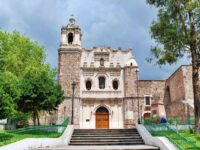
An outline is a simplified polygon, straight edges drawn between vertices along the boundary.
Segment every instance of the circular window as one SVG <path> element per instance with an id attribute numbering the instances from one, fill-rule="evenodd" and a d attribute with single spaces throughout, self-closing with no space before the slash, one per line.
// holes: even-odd
<path id="1" fill-rule="evenodd" d="M 118 82 L 119 81 L 115 80 L 113 82 L 113 89 L 116 90 L 118 89 Z"/>
<path id="2" fill-rule="evenodd" d="M 90 80 L 87 80 L 86 83 L 86 88 L 87 90 L 91 90 L 92 84 Z"/>

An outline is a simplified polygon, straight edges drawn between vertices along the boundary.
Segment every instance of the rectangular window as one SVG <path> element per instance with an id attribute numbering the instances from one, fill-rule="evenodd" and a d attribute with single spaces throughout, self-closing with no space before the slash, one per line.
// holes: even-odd
<path id="1" fill-rule="evenodd" d="M 145 96 L 145 105 L 147 106 L 151 106 L 151 96 Z"/>
<path id="2" fill-rule="evenodd" d="M 154 115 L 158 114 L 157 113 L 157 110 L 153 110 L 152 113 Z"/>

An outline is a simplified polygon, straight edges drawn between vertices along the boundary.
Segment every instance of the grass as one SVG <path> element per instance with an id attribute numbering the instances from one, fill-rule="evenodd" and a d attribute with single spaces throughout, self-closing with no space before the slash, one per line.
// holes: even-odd
<path id="1" fill-rule="evenodd" d="M 20 132 L 9 132 L 5 130 L 1 130 L 3 131 L 0 131 L 0 146 L 1 146 L 15 142 L 26 138 L 56 138 L 62 135 L 61 134 L 61 133 L 54 132 L 50 132 L 39 130 L 26 131 Z"/>
<path id="2" fill-rule="evenodd" d="M 174 133 L 175 132 L 165 131 L 155 131 L 151 134 L 154 136 L 167 136 L 174 141 L 175 141 L 178 146 L 185 150 L 200 150 L 200 134 L 198 134 L 190 133 L 189 130 L 182 130 L 178 132 L 182 135 L 184 136 L 182 137 L 185 137 L 193 142 L 196 142 L 196 147 L 190 147 L 192 146 L 188 144 L 182 140 L 179 139 L 181 138 Z"/>
<path id="3" fill-rule="evenodd" d="M 189 130 L 180 130 L 179 132 L 185 137 L 186 137 L 191 140 L 196 142 L 196 146 L 199 147 L 200 150 L 200 134 L 190 133 Z"/>

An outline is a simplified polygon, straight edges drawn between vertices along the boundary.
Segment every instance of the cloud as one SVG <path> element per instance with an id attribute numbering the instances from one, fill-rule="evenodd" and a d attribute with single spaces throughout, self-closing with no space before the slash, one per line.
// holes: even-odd
<path id="1" fill-rule="evenodd" d="M 140 79 L 163 79 L 168 77 L 181 63 L 188 63 L 186 58 L 181 61 L 176 65 L 159 67 L 148 63 L 144 60 L 150 55 L 150 48 L 154 43 L 149 34 L 151 22 L 156 19 L 157 10 L 147 5 L 145 0 L 140 0 L 136 1 L 132 0 L 128 0 L 124 1 L 120 0 L 50 0 L 36 0 L 32 1 L 22 0 L 14 0 L 10 1 L 6 0 L 1 0 L 0 5 L 0 26 L 3 30 L 10 31 L 16 30 L 28 36 L 32 39 L 37 41 L 45 46 L 47 54 L 47 63 L 50 63 L 52 67 L 57 67 L 58 60 L 57 51 L 59 47 L 60 37 L 60 29 L 62 25 L 66 25 L 71 14 L 74 14 L 76 19 L 82 30 L 83 36 L 82 46 L 88 48 L 95 46 L 110 46 L 114 48 L 121 47 L 125 49 L 129 48 L 129 47 L 133 49 L 134 55 L 140 67 Z"/>

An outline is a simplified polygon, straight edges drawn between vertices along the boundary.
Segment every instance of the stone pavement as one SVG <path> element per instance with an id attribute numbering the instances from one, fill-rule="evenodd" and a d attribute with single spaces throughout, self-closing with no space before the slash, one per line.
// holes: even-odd
<path id="1" fill-rule="evenodd" d="M 121 146 L 119 145 L 113 146 L 115 145 L 111 146 L 70 146 L 66 145 L 66 146 L 57 147 L 53 148 L 45 148 L 31 149 L 34 150 L 159 150 L 159 148 L 153 146 L 143 145 L 130 145 L 124 146 L 126 145 Z"/>

